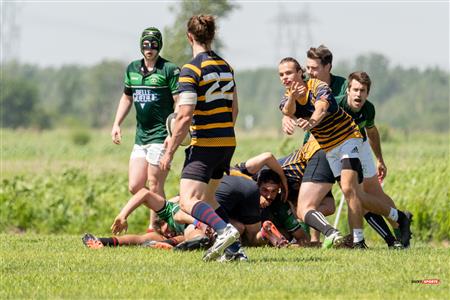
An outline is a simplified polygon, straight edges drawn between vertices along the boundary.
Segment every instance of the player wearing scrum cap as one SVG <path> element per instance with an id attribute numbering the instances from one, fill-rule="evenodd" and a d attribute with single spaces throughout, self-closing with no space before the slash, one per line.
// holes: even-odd
<path id="1" fill-rule="evenodd" d="M 163 152 L 163 143 L 167 136 L 165 123 L 166 119 L 174 110 L 174 105 L 178 97 L 178 86 L 179 68 L 159 55 L 163 45 L 161 32 L 156 27 L 149 27 L 143 31 L 140 38 L 139 45 L 143 58 L 132 62 L 127 67 L 124 78 L 124 90 L 118 106 L 111 134 L 112 140 L 116 145 L 121 143 L 122 135 L 120 126 L 134 103 L 137 123 L 134 145 L 129 162 L 129 191 L 134 194 L 147 185 L 147 180 L 149 190 L 158 194 L 164 198 L 164 183 L 168 173 L 167 170 L 162 170 L 158 165 Z"/>

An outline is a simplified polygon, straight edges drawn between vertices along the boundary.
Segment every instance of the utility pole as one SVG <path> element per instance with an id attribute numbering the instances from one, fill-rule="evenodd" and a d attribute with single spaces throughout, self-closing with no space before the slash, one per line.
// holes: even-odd
<path id="1" fill-rule="evenodd" d="M 1 60 L 1 64 L 3 64 L 13 60 L 18 60 L 19 47 L 20 33 L 20 27 L 17 16 L 18 15 L 19 7 L 17 3 L 13 2 L 9 2 L 1 1 L 1 55 L 0 53 Z"/>
<path id="2" fill-rule="evenodd" d="M 283 57 L 288 56 L 300 58 L 312 45 L 313 39 L 312 37 L 311 26 L 314 20 L 309 11 L 309 5 L 305 4 L 303 8 L 297 11 L 293 11 L 285 8 L 284 4 L 279 4 L 279 8 L 278 13 L 273 20 L 276 24 L 276 39 L 277 43 L 276 58 L 277 61 Z"/>

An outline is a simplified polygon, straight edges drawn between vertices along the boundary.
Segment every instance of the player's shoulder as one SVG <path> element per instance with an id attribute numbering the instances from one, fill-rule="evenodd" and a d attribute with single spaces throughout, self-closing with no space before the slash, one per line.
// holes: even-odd
<path id="1" fill-rule="evenodd" d="M 126 69 L 127 72 L 139 72 L 142 65 L 142 59 L 137 59 L 128 64 L 127 68 Z"/>
<path id="2" fill-rule="evenodd" d="M 174 63 L 162 57 L 159 57 L 161 64 L 163 67 L 164 68 L 169 69 L 167 70 L 179 69 L 179 67 Z"/>
<path id="3" fill-rule="evenodd" d="M 310 78 L 307 82 L 308 89 L 314 91 L 312 92 L 322 89 L 329 89 L 329 87 L 327 83 L 316 78 Z"/>
<path id="4" fill-rule="evenodd" d="M 331 76 L 331 81 L 336 83 L 337 84 L 343 84 L 347 82 L 347 79 L 344 77 L 338 75 L 330 74 Z"/>

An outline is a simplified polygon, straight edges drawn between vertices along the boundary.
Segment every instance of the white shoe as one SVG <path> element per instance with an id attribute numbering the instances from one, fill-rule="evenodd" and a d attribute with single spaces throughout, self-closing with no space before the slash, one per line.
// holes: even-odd
<path id="1" fill-rule="evenodd" d="M 224 229 L 222 233 L 218 235 L 213 245 L 207 250 L 203 256 L 203 261 L 210 261 L 215 260 L 221 256 L 226 248 L 227 248 L 236 241 L 239 237 L 239 233 L 237 229 L 233 226 L 231 224 L 227 224 L 226 228 Z"/>
<path id="2" fill-rule="evenodd" d="M 248 258 L 243 249 L 241 247 L 237 252 L 233 252 L 231 251 L 227 248 L 222 255 L 222 256 L 217 259 L 218 262 L 222 262 L 241 261 L 248 262 L 249 259 Z"/>

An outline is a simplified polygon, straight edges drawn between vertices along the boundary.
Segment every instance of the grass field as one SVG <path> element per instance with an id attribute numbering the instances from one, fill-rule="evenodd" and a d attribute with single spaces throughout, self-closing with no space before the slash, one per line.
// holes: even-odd
<path id="1" fill-rule="evenodd" d="M 133 140 L 133 131 L 126 131 L 122 147 L 111 144 L 108 131 L 83 132 L 91 140 L 82 146 L 76 142 L 77 131 L 63 130 L 44 132 L 2 130 L 0 206 L 0 247 L 1 269 L 0 298 L 133 298 L 174 299 L 179 298 L 220 299 L 297 299 L 304 298 L 379 299 L 383 298 L 448 299 L 449 289 L 450 250 L 447 246 L 450 235 L 449 150 L 449 134 L 392 134 L 390 139 L 382 144 L 388 171 L 385 189 L 401 208 L 407 208 L 414 213 L 412 248 L 408 251 L 396 252 L 386 250 L 371 230 L 366 230 L 370 249 L 364 252 L 343 250 L 248 248 L 250 263 L 232 264 L 202 263 L 201 252 L 179 253 L 140 248 L 103 249 L 98 251 L 86 249 L 81 242 L 81 233 L 107 234 L 112 220 L 129 196 L 127 189 L 127 163 Z M 299 144 L 301 136 L 288 139 L 278 135 L 240 133 L 233 164 L 265 151 L 271 151 L 278 156 L 287 154 Z M 178 151 L 165 187 L 167 195 L 172 196 L 178 192 L 179 171 L 182 165 L 183 153 Z M 148 212 L 142 208 L 129 218 L 129 233 L 141 233 L 147 225 Z M 440 279 L 440 285 L 429 285 L 411 282 L 425 279 Z M 339 227 L 345 231 L 346 225 L 344 214 Z"/>
<path id="2" fill-rule="evenodd" d="M 246 250 L 251 260 L 247 263 L 202 263 L 200 251 L 182 253 L 156 249 L 127 247 L 92 250 L 85 248 L 79 236 L 59 235 L 2 235 L 0 237 L 0 253 L 2 258 L 0 298 L 75 298 L 79 299 L 116 298 L 179 299 L 328 299 L 449 299 L 449 249 L 436 249 L 424 244 L 418 244 L 412 249 L 405 251 L 393 251 L 378 246 L 365 251 L 337 250 L 254 248 Z M 411 282 L 425 279 L 440 279 L 440 285 L 429 285 Z"/>

